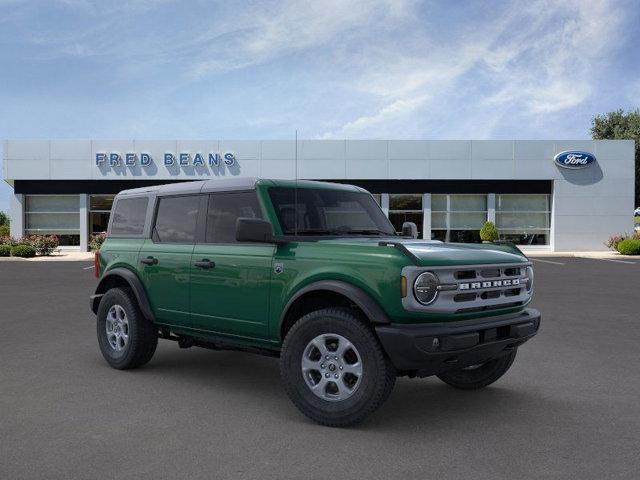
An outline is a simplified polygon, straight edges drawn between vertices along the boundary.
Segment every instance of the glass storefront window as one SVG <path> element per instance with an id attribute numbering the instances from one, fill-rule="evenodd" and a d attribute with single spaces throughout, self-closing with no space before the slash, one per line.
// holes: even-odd
<path id="1" fill-rule="evenodd" d="M 432 214 L 431 219 L 432 239 L 440 240 L 449 242 L 476 243 L 480 242 L 479 231 L 487 219 L 487 196 L 483 194 L 432 194 L 431 199 L 431 206 Z"/>
<path id="2" fill-rule="evenodd" d="M 390 196 L 389 207 L 390 211 L 393 210 L 397 211 L 400 210 L 405 211 L 409 210 L 418 211 L 422 211 L 422 194 L 391 194 Z"/>
<path id="3" fill-rule="evenodd" d="M 115 195 L 90 195 L 90 210 L 93 211 L 107 211 L 107 212 L 111 210 Z"/>
<path id="4" fill-rule="evenodd" d="M 80 235 L 79 195 L 25 195 L 25 235 L 49 235 L 54 234 L 58 236 L 60 245 L 79 245 Z"/>
<path id="5" fill-rule="evenodd" d="M 89 204 L 90 208 L 90 218 L 89 220 L 90 234 L 96 234 L 106 232 L 107 230 L 110 213 L 115 195 L 91 195 Z"/>
<path id="6" fill-rule="evenodd" d="M 394 226 L 396 232 L 401 233 L 403 222 L 412 222 L 416 224 L 418 231 L 418 238 L 422 238 L 423 226 L 423 217 L 422 194 L 391 194 L 389 197 L 389 219 Z"/>
<path id="7" fill-rule="evenodd" d="M 550 196 L 546 194 L 501 194 L 496 196 L 496 223 L 501 240 L 509 241 L 519 245 L 549 245 L 550 229 Z"/>

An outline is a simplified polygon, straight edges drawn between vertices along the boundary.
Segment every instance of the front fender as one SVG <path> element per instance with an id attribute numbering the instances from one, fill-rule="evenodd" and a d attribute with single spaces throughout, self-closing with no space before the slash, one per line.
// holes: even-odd
<path id="1" fill-rule="evenodd" d="M 117 267 L 106 272 L 100 280 L 93 296 L 91 296 L 91 309 L 96 315 L 101 300 L 106 291 L 114 286 L 122 286 L 123 283 L 131 289 L 135 296 L 139 307 L 145 318 L 152 322 L 156 319 L 151 308 L 146 291 L 141 281 L 137 275 L 127 268 Z"/>
<path id="2" fill-rule="evenodd" d="M 298 290 L 290 297 L 281 314 L 279 323 L 279 327 L 281 327 L 288 311 L 295 301 L 307 293 L 314 291 L 331 291 L 342 295 L 349 299 L 360 308 L 370 321 L 374 323 L 390 323 L 390 319 L 380 305 L 366 292 L 362 289 L 354 285 L 344 281 L 338 280 L 320 280 L 306 285 Z"/>

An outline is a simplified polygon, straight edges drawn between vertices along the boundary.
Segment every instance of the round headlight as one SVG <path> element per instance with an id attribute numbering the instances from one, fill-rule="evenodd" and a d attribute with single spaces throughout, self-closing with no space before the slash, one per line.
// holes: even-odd
<path id="1" fill-rule="evenodd" d="M 525 271 L 526 279 L 526 288 L 527 292 L 532 292 L 533 288 L 534 278 L 533 268 L 531 266 L 527 266 Z"/>
<path id="2" fill-rule="evenodd" d="M 433 272 L 424 272 L 417 277 L 414 284 L 414 294 L 417 300 L 423 305 L 427 305 L 433 302 L 436 298 L 438 292 L 437 288 L 439 284 L 439 279 Z"/>

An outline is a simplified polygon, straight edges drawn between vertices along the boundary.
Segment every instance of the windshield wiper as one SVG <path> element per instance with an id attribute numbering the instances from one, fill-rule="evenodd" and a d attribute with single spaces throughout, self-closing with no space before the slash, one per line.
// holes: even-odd
<path id="1" fill-rule="evenodd" d="M 378 236 L 383 235 L 392 235 L 377 229 L 351 229 L 339 228 L 337 229 L 307 229 L 301 230 L 296 233 L 299 235 L 374 235 Z M 291 234 L 294 232 L 289 232 L 287 233 Z"/>
<path id="2" fill-rule="evenodd" d="M 342 230 L 341 233 L 352 234 L 374 235 L 391 235 L 387 233 L 377 229 L 355 229 L 353 230 Z"/>
<path id="3" fill-rule="evenodd" d="M 327 235 L 335 233 L 335 231 L 334 230 L 322 229 L 305 229 L 303 230 L 299 230 L 297 231 L 297 235 Z M 290 235 L 294 235 L 296 233 L 293 231 L 286 232 Z"/>

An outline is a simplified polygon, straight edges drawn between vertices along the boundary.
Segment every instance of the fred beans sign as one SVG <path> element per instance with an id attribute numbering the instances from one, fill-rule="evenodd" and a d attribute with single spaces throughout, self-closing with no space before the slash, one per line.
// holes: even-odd
<path id="1" fill-rule="evenodd" d="M 236 156 L 231 152 L 219 153 L 221 152 L 192 153 L 182 152 L 178 153 L 166 152 L 159 162 L 148 153 L 127 153 L 123 154 L 112 152 L 99 152 L 95 154 L 95 165 L 100 168 L 130 167 L 142 166 L 143 167 L 149 167 L 155 163 L 159 163 L 167 167 L 186 167 L 190 166 L 197 167 L 220 167 L 224 166 L 231 167 L 237 164 Z"/>

